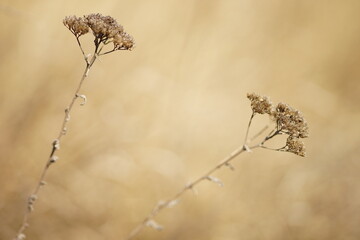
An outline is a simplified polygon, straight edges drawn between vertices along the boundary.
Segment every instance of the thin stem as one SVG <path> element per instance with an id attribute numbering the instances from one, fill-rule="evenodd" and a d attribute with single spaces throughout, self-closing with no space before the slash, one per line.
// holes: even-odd
<path id="1" fill-rule="evenodd" d="M 275 130 L 277 131 L 272 130 L 268 135 L 269 136 L 266 136 L 264 140 L 259 144 L 262 146 L 263 146 L 263 144 L 267 141 L 280 134 L 281 130 Z"/>
<path id="2" fill-rule="evenodd" d="M 246 145 L 248 141 L 248 137 L 249 131 L 252 121 L 253 117 L 254 119 L 255 113 L 254 111 L 253 111 L 251 116 L 249 120 L 249 123 L 248 124 L 246 133 L 244 141 L 244 146 Z"/>
<path id="3" fill-rule="evenodd" d="M 284 151 L 286 147 L 287 146 L 285 146 L 281 148 L 271 148 L 261 145 L 260 147 L 265 149 L 277 151 Z"/>
<path id="4" fill-rule="evenodd" d="M 148 215 L 149 216 L 145 217 L 143 221 L 132 230 L 125 240 L 129 240 L 132 239 L 141 232 L 143 228 L 144 228 L 148 225 L 149 221 L 151 221 L 158 215 L 161 210 L 167 207 L 172 203 L 180 198 L 183 194 L 189 190 L 193 189 L 194 187 L 204 180 L 205 180 L 209 179 L 210 175 L 224 166 L 229 165 L 232 160 L 239 155 L 245 151 L 246 151 L 243 146 L 240 146 L 240 147 L 233 151 L 229 156 L 225 158 L 218 164 L 200 177 L 199 177 L 194 181 L 188 184 L 181 190 L 172 197 L 168 199 L 168 200 L 164 202 L 158 203 Z"/>
<path id="5" fill-rule="evenodd" d="M 177 201 L 186 191 L 193 189 L 197 185 L 204 180 L 208 180 L 215 181 L 220 184 L 222 183 L 218 180 L 214 180 L 209 176 L 224 166 L 227 166 L 233 169 L 230 163 L 233 159 L 245 151 L 249 151 L 251 148 L 247 147 L 246 143 L 247 144 L 250 126 L 255 115 L 255 112 L 253 111 L 248 124 L 244 144 L 232 152 L 229 156 L 225 158 L 218 164 L 207 172 L 192 182 L 188 184 L 181 190 L 172 197 L 167 200 L 167 201 L 156 204 L 152 210 L 144 220 L 132 230 L 125 240 L 131 240 L 141 232 L 143 228 L 145 228 L 149 223 L 151 221 L 158 215 L 161 210 L 165 208 L 170 206 L 173 202 Z M 256 135 L 260 135 L 267 127 L 259 133 Z M 254 146 L 254 149 L 260 146 Z"/>
<path id="6" fill-rule="evenodd" d="M 57 139 L 54 140 L 50 154 L 48 159 L 42 172 L 39 180 L 34 190 L 28 199 L 27 204 L 27 209 L 24 215 L 23 219 L 22 224 L 19 229 L 15 238 L 15 240 L 19 240 L 25 237 L 24 233 L 27 227 L 29 226 L 28 221 L 30 215 L 33 209 L 34 204 L 37 198 L 41 188 L 45 183 L 45 178 L 47 174 L 48 170 L 52 164 L 56 162 L 57 158 L 55 154 L 60 147 L 60 141 L 62 137 L 66 134 L 67 129 L 67 125 L 70 119 L 70 114 L 76 100 L 79 96 L 80 91 L 84 81 L 88 76 L 91 67 L 97 58 L 97 54 L 94 54 L 90 61 L 86 63 L 85 70 L 76 89 L 75 93 L 73 97 L 65 111 L 65 115 Z"/>
<path id="7" fill-rule="evenodd" d="M 110 50 L 104 53 L 99 54 L 99 56 L 105 55 L 113 52 L 117 50 L 115 49 L 111 50 Z"/>
<path id="8" fill-rule="evenodd" d="M 87 58 L 83 49 L 81 43 L 79 39 L 79 37 L 75 36 L 78 44 L 84 57 L 85 61 L 87 61 Z"/>
<path id="9" fill-rule="evenodd" d="M 269 148 L 265 146 L 264 145 L 265 142 L 280 134 L 281 134 L 281 130 L 279 130 L 276 128 L 269 132 L 269 133 L 261 142 L 255 145 L 250 147 L 250 149 L 252 149 L 260 147 L 266 149 L 280 151 L 285 147 L 279 149 L 275 149 Z M 259 135 L 260 135 L 260 133 L 256 134 Z M 266 128 L 268 127 L 267 125 Z M 264 130 L 265 132 L 265 127 Z"/>

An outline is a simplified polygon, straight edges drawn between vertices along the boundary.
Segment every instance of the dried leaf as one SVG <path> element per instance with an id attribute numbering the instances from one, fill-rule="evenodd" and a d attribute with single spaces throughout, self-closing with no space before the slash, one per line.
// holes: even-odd
<path id="1" fill-rule="evenodd" d="M 66 108 L 65 111 L 65 120 L 66 122 L 70 120 L 70 112 L 69 108 Z"/>
<path id="2" fill-rule="evenodd" d="M 234 171 L 235 169 L 230 163 L 226 163 L 225 166 Z"/>
<path id="3" fill-rule="evenodd" d="M 28 199 L 28 203 L 31 204 L 33 204 L 37 199 L 37 195 L 33 194 L 31 194 Z"/>
<path id="4" fill-rule="evenodd" d="M 163 228 L 164 227 L 158 224 L 158 223 L 153 220 L 149 220 L 146 222 L 146 226 L 153 228 L 156 230 L 161 231 Z"/>
<path id="5" fill-rule="evenodd" d="M 32 204 L 28 204 L 28 211 L 31 212 L 35 209 L 34 208 Z"/>
<path id="6" fill-rule="evenodd" d="M 221 180 L 215 177 L 209 176 L 207 176 L 206 179 L 208 179 L 208 180 L 213 182 L 217 184 L 221 187 L 225 186 L 224 185 Z"/>
<path id="7" fill-rule="evenodd" d="M 52 163 L 54 163 L 59 159 L 58 156 L 52 156 L 49 161 Z"/>
<path id="8" fill-rule="evenodd" d="M 16 240 L 24 240 L 26 237 L 26 235 L 22 233 L 20 235 L 19 233 L 16 237 Z"/>
<path id="9" fill-rule="evenodd" d="M 80 97 L 83 101 L 83 102 L 79 104 L 82 106 L 84 106 L 86 104 L 87 100 L 86 96 L 85 95 L 77 94 L 76 93 L 76 97 Z"/>
<path id="10" fill-rule="evenodd" d="M 53 147 L 57 150 L 61 149 L 60 148 L 60 141 L 57 139 L 56 138 L 53 142 Z"/>
<path id="11" fill-rule="evenodd" d="M 167 203 L 167 207 L 170 208 L 171 208 L 178 204 L 180 202 L 178 201 L 180 200 L 177 199 L 173 200 Z"/>

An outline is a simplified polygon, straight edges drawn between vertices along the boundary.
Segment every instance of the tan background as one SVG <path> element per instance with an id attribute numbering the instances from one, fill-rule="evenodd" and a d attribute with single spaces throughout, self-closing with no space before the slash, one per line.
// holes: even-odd
<path id="1" fill-rule="evenodd" d="M 235 171 L 224 169 L 214 175 L 226 184 L 223 188 L 206 181 L 198 187 L 198 196 L 188 192 L 179 205 L 160 214 L 157 221 L 166 228 L 161 233 L 148 228 L 137 239 L 210 239 L 214 240 L 297 239 L 360 239 L 360 203 L 359 173 L 360 71 L 360 0 L 317 1 L 309 0 L 221 0 L 183 1 L 165 0 L 143 1 L 11 1 L 1 0 L 0 5 L 0 219 L 0 239 L 11 239 L 20 225 L 27 197 L 36 183 L 50 150 L 50 144 L 59 131 L 64 109 L 70 100 L 84 67 L 83 59 L 73 36 L 62 24 L 63 16 L 74 14 L 79 15 L 97 12 L 115 17 L 136 40 L 137 46 L 134 51 L 112 53 L 96 62 L 82 91 L 89 99 L 84 107 L 76 106 L 59 154 L 60 160 L 51 169 L 47 178 L 48 185 L 40 195 L 27 232 L 28 239 L 70 239 L 74 240 L 121 239 L 146 215 L 157 201 L 172 196 L 188 182 L 204 172 L 242 143 L 250 111 L 246 92 L 256 92 L 270 96 L 274 102 L 283 101 L 302 111 L 310 125 L 311 137 L 306 140 L 308 157 L 302 158 L 289 153 L 259 150 L 241 156 L 234 161 Z M 83 39 L 90 50 L 92 40 L 89 35 Z M 254 122 L 259 129 L 266 120 Z"/>

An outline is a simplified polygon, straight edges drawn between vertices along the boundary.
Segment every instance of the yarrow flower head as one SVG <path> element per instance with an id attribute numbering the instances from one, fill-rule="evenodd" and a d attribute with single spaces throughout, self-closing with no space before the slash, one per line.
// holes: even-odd
<path id="1" fill-rule="evenodd" d="M 74 16 L 67 16 L 63 21 L 63 23 L 77 38 L 89 32 L 89 27 L 82 18 Z"/>
<path id="2" fill-rule="evenodd" d="M 281 148 L 276 149 L 272 149 L 273 150 L 290 152 L 303 157 L 305 156 L 305 147 L 304 143 L 299 138 L 305 138 L 309 136 L 309 132 L 307 123 L 300 111 L 297 110 L 284 103 L 279 103 L 274 107 L 269 98 L 253 93 L 248 93 L 247 96 L 251 103 L 251 107 L 253 112 L 253 117 L 255 113 L 262 114 L 268 114 L 275 123 L 276 125 L 275 129 L 269 133 L 269 135 L 258 145 L 264 148 L 270 149 L 272 148 L 265 147 L 264 144 L 267 141 L 278 135 L 284 134 L 288 135 L 287 141 L 285 146 Z M 251 119 L 249 125 L 249 127 L 251 123 Z"/>
<path id="3" fill-rule="evenodd" d="M 115 36 L 113 40 L 114 45 L 114 49 L 119 50 L 131 50 L 134 46 L 134 41 L 133 37 L 125 32 L 122 32 L 116 35 Z"/>
<path id="4" fill-rule="evenodd" d="M 300 156 L 305 157 L 306 153 L 305 146 L 303 142 L 298 138 L 293 136 L 289 136 L 287 139 L 286 146 L 286 151 L 293 153 Z"/>
<path id="5" fill-rule="evenodd" d="M 274 117 L 277 124 L 278 129 L 282 132 L 291 136 L 297 137 L 304 138 L 308 137 L 309 133 L 308 130 L 308 126 L 306 121 L 302 115 L 298 110 L 294 109 L 288 105 L 283 103 L 279 103 L 276 108 L 272 113 L 273 117 Z"/>
<path id="6" fill-rule="evenodd" d="M 251 107 L 254 113 L 265 114 L 271 114 L 272 108 L 272 104 L 270 100 L 265 96 L 261 96 L 257 94 L 253 93 L 249 93 L 248 92 L 247 97 L 251 102 Z"/>
<path id="7" fill-rule="evenodd" d="M 104 42 L 105 43 L 108 39 L 112 39 L 113 38 L 118 34 L 124 31 L 123 27 L 117 23 L 115 19 L 109 16 L 104 16 L 98 13 L 96 14 L 91 14 L 84 16 L 85 21 L 87 24 L 91 29 L 95 37 Z"/>
<path id="8" fill-rule="evenodd" d="M 96 53 L 99 54 L 102 49 L 99 44 L 107 45 L 109 43 L 113 43 L 113 49 L 106 53 L 112 52 L 118 50 L 131 50 L 134 48 L 135 44 L 133 37 L 124 31 L 124 29 L 115 19 L 110 16 L 104 16 L 98 13 L 94 14 L 85 15 L 83 18 L 74 16 L 65 17 L 63 21 L 64 25 L 78 38 L 83 35 L 87 33 L 91 30 L 95 38 L 94 42 L 95 44 Z"/>

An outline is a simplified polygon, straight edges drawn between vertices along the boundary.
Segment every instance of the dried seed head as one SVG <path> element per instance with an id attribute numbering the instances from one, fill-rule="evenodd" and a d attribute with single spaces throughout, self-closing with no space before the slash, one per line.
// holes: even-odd
<path id="1" fill-rule="evenodd" d="M 113 50 L 106 53 L 112 52 L 116 50 L 131 50 L 134 48 L 135 44 L 133 37 L 124 31 L 124 28 L 113 18 L 109 16 L 104 16 L 98 13 L 94 14 L 85 15 L 82 19 L 75 16 L 64 17 L 66 18 L 63 21 L 64 25 L 78 38 L 82 35 L 88 33 L 90 28 L 95 37 L 95 41 L 96 50 L 100 50 L 96 53 L 100 54 L 102 47 L 98 47 L 101 43 L 105 45 L 112 42 L 114 46 Z"/>
<path id="2" fill-rule="evenodd" d="M 88 25 L 85 22 L 81 17 L 71 16 L 67 16 L 63 21 L 63 23 L 77 38 L 84 34 L 88 33 L 89 29 Z"/>
<path id="3" fill-rule="evenodd" d="M 134 48 L 135 44 L 133 37 L 125 32 L 121 32 L 114 37 L 113 41 L 114 45 L 114 49 L 117 50 L 131 50 Z"/>
<path id="4" fill-rule="evenodd" d="M 278 130 L 279 128 L 282 132 L 291 136 L 297 137 L 304 138 L 308 137 L 309 133 L 308 130 L 308 126 L 306 121 L 302 115 L 298 110 L 292 108 L 286 104 L 283 103 L 279 103 L 276 108 L 274 112 L 272 112 L 272 116 L 273 116 L 277 124 Z"/>
<path id="5" fill-rule="evenodd" d="M 254 113 L 265 114 L 265 113 L 270 114 L 271 114 L 272 110 L 272 104 L 270 100 L 265 96 L 261 96 L 257 94 L 253 93 L 249 93 L 248 92 L 247 97 L 251 102 L 251 107 Z"/>
<path id="6" fill-rule="evenodd" d="M 85 20 L 87 24 L 91 29 L 95 37 L 99 39 L 100 41 L 104 43 L 108 40 L 113 38 L 118 34 L 124 31 L 123 27 L 117 23 L 115 19 L 109 16 L 104 16 L 98 13 L 96 14 L 91 14 L 84 16 Z"/>
<path id="7" fill-rule="evenodd" d="M 305 157 L 306 153 L 306 151 L 305 146 L 303 142 L 299 140 L 299 138 L 293 136 L 289 136 L 287 139 L 286 146 L 286 151 L 293 153 L 300 156 Z"/>

